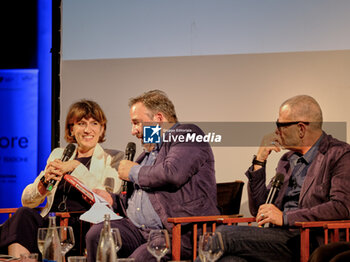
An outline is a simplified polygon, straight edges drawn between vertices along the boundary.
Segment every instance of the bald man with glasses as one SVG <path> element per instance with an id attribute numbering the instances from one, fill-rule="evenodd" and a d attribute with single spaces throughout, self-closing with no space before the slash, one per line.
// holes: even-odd
<path id="1" fill-rule="evenodd" d="M 220 261 L 299 261 L 299 231 L 292 227 L 296 221 L 307 221 L 349 219 L 350 209 L 350 204 L 348 200 L 350 196 L 350 145 L 340 141 L 325 133 L 322 129 L 322 112 L 320 106 L 314 98 L 304 95 L 299 95 L 286 100 L 280 107 L 278 119 L 276 123 L 277 127 L 274 133 L 265 136 L 251 166 L 246 173 L 249 181 L 248 186 L 249 205 L 251 214 L 256 217 L 256 221 L 260 227 L 230 226 L 220 226 L 217 230 L 221 232 L 226 252 Z M 283 149 L 289 150 L 281 158 L 276 169 L 276 174 L 282 174 L 284 181 L 274 202 L 265 204 L 272 184 L 266 186 L 266 173 L 265 168 L 268 158 L 272 151 L 279 152 Z M 314 248 L 322 241 L 323 231 L 314 235 Z"/>

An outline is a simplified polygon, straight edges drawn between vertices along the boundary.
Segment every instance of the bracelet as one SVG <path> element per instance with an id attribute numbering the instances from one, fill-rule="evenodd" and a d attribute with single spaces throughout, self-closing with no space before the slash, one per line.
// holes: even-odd
<path id="1" fill-rule="evenodd" d="M 48 186 L 48 182 L 45 181 L 45 176 L 42 176 L 40 180 L 40 182 L 44 185 L 42 186 L 47 187 Z"/>
<path id="2" fill-rule="evenodd" d="M 256 159 L 257 157 L 255 154 L 252 161 L 253 166 L 254 165 L 259 165 L 263 167 L 267 166 L 266 165 L 266 161 L 267 163 L 266 159 L 265 161 L 260 161 Z"/>

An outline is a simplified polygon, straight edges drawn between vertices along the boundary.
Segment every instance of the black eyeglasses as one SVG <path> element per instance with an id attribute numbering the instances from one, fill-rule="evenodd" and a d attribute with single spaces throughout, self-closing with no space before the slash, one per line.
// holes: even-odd
<path id="1" fill-rule="evenodd" d="M 301 123 L 305 124 L 306 125 L 310 124 L 309 123 L 309 122 L 300 121 L 288 122 L 278 122 L 278 121 L 277 119 L 276 124 L 277 128 L 285 127 L 298 124 Z"/>

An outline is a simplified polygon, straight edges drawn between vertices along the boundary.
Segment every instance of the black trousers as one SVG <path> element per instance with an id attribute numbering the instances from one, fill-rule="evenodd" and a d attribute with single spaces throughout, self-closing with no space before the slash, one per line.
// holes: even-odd
<path id="1" fill-rule="evenodd" d="M 38 228 L 43 227 L 48 227 L 48 220 L 47 216 L 43 218 L 38 212 L 39 211 L 26 207 L 21 207 L 16 211 L 14 215 L 3 224 L 0 228 L 0 254 L 7 254 L 7 249 L 10 244 L 15 243 L 19 243 L 32 253 L 40 253 L 37 244 L 37 236 Z M 69 225 L 73 227 L 73 229 L 75 240 L 75 244 L 71 251 L 69 251 L 67 255 L 82 255 L 85 248 L 85 240 L 84 238 L 86 233 L 90 227 L 90 223 L 83 222 L 78 219 L 81 214 L 71 214 L 69 221 Z"/>
<path id="2" fill-rule="evenodd" d="M 13 243 L 19 243 L 27 249 L 32 253 L 40 253 L 37 246 L 37 234 L 38 228 L 47 226 L 47 221 L 41 217 L 37 210 L 25 207 L 20 207 L 11 218 L 6 221 L 0 228 L 0 247 L 1 253 L 6 254 L 8 246 Z"/>

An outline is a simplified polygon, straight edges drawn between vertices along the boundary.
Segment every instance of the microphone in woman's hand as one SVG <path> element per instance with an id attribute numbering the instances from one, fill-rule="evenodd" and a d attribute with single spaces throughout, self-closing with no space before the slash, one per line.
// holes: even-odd
<path id="1" fill-rule="evenodd" d="M 74 152 L 76 147 L 74 144 L 71 143 L 66 146 L 66 147 L 61 158 L 61 161 L 64 162 L 68 161 L 70 159 Z M 58 180 L 51 179 L 48 184 L 46 188 L 47 191 L 51 191 L 56 183 L 57 181 Z"/>

